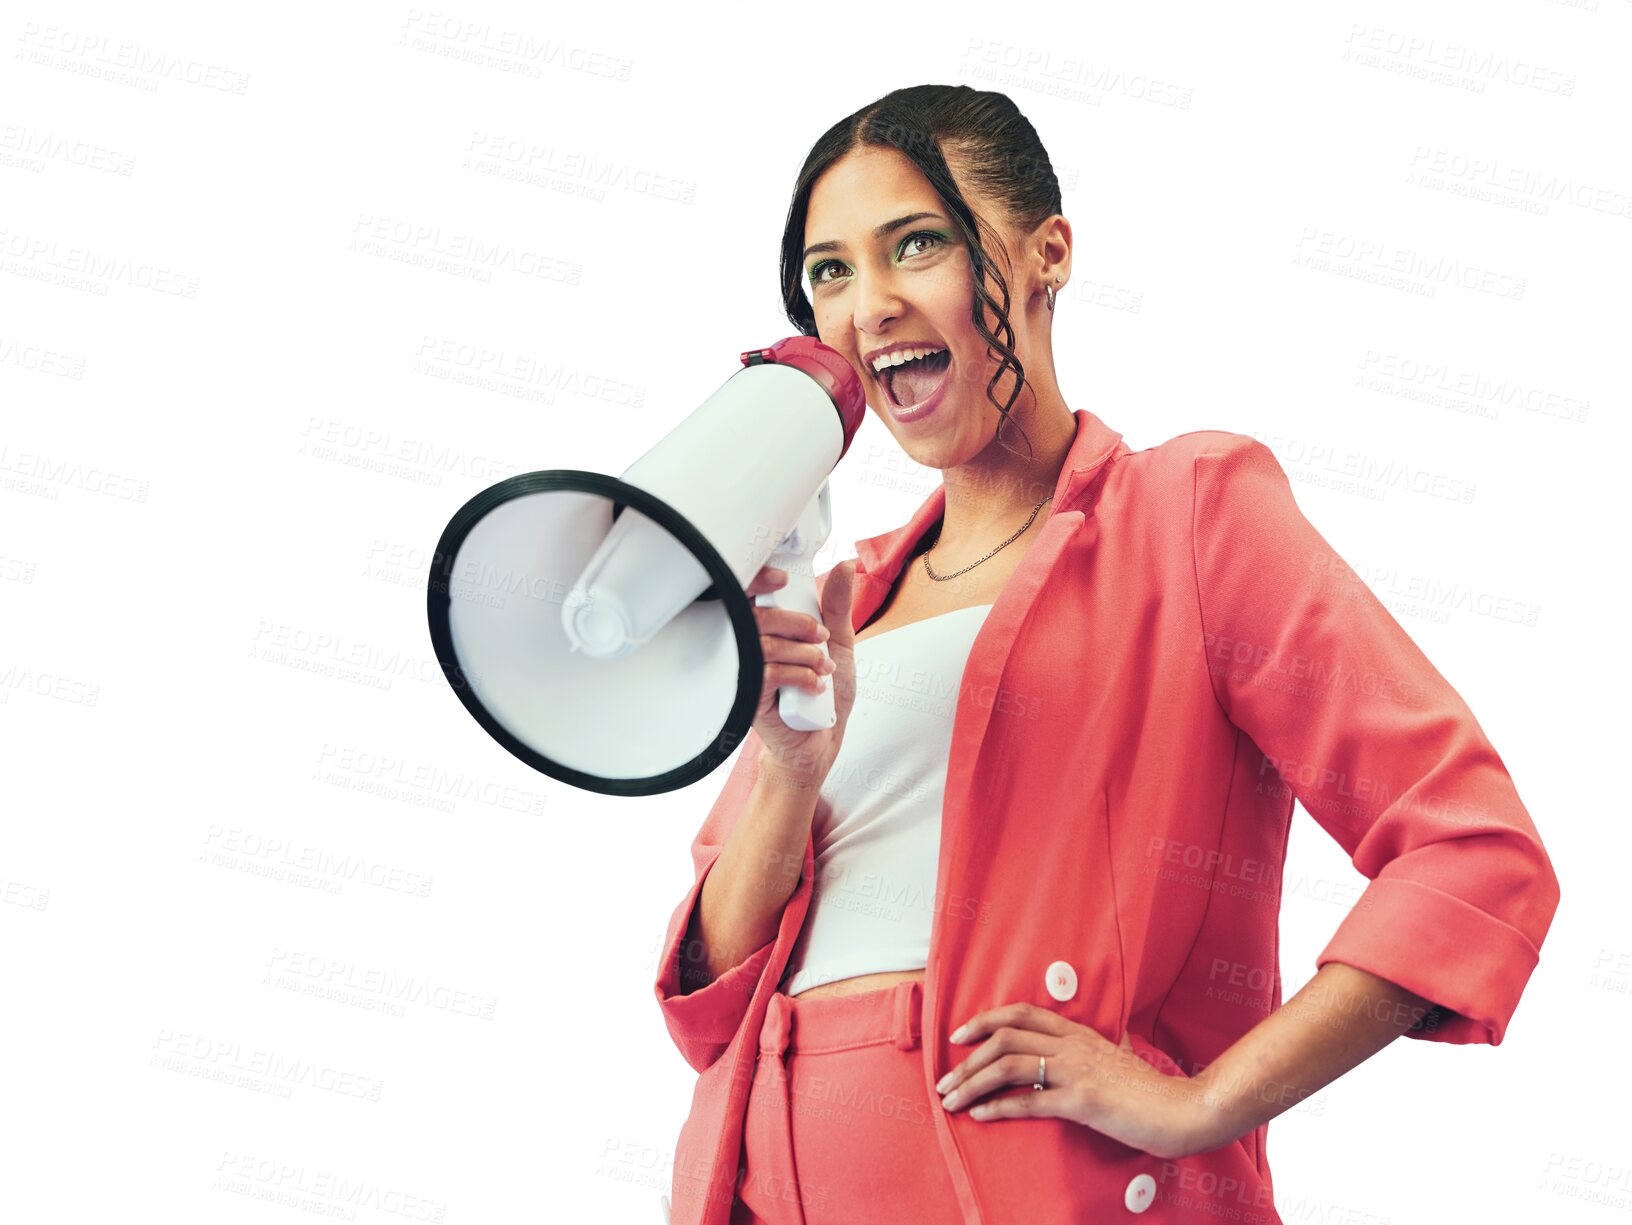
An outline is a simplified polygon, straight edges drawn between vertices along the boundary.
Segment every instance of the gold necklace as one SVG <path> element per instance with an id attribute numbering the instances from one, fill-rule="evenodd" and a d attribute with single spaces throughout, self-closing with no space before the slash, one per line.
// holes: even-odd
<path id="1" fill-rule="evenodd" d="M 928 550 L 922 555 L 925 571 L 933 581 L 947 581 L 960 575 L 980 564 L 1011 543 L 1027 530 L 1038 514 L 1042 506 L 1052 498 L 1051 494 L 1037 504 L 1028 520 L 1010 537 L 975 562 L 951 574 L 943 576 L 935 574 L 929 563 Z M 931 549 L 938 543 L 939 529 L 936 538 L 936 542 L 932 542 Z"/>

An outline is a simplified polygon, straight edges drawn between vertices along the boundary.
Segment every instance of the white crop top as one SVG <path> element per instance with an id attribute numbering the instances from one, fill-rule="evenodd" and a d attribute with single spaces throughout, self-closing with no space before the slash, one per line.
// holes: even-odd
<path id="1" fill-rule="evenodd" d="M 841 744 L 818 798 L 813 820 L 814 875 L 811 902 L 779 988 L 787 995 L 863 973 L 925 969 L 935 900 L 942 808 L 954 718 L 964 664 L 991 604 L 965 607 L 878 633 L 855 643 L 856 694 Z"/>

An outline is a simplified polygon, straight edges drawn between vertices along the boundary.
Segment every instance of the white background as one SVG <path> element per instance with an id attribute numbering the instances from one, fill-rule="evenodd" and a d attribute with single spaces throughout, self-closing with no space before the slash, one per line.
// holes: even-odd
<path id="1" fill-rule="evenodd" d="M 726 774 L 656 799 L 616 800 L 569 789 L 517 762 L 479 729 L 441 678 L 427 635 L 423 582 L 441 528 L 469 496 L 515 472 L 564 467 L 620 472 L 729 376 L 740 352 L 792 332 L 778 305 L 777 245 L 797 167 L 823 129 L 891 88 L 934 81 L 1005 90 L 1037 127 L 1061 175 L 1076 269 L 1053 322 L 1062 389 L 1141 449 L 1195 428 L 1250 432 L 1273 447 L 1307 516 L 1367 580 L 1479 716 L 1538 825 L 1562 880 L 1563 904 L 1501 1047 L 1398 1042 L 1271 1125 L 1270 1155 L 1284 1218 L 1350 1222 L 1617 1220 L 1632 1206 L 1624 1041 L 1632 1015 L 1624 753 L 1626 305 L 1632 175 L 1625 144 L 1632 3 L 1517 0 L 1497 5 L 1155 6 L 1084 16 L 1055 5 L 822 6 L 652 13 L 597 4 L 558 9 L 486 1 L 454 8 L 18 4 L 0 20 L 0 720 L 11 784 L 0 866 L 0 942 L 5 990 L 0 1215 L 17 1220 L 297 1221 L 345 1207 L 335 1183 L 378 1196 L 352 1220 L 655 1222 L 695 1077 L 670 1044 L 653 997 L 656 946 L 692 875 L 687 846 Z M 935 486 L 871 416 L 833 481 L 836 526 L 819 571 L 905 519 Z M 1299 988 L 1363 878 L 1301 809 L 1292 833 L 1282 925 L 1285 995 Z M 393 1011 L 387 981 L 430 991 Z M 1370 277 L 1401 263 L 1421 269 L 1393 287 Z M 255 1197 L 305 1187 L 295 1207 Z"/>

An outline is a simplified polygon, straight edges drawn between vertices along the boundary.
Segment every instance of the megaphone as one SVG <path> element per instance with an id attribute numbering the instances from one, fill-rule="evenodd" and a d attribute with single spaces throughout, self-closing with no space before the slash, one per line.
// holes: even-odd
<path id="1" fill-rule="evenodd" d="M 800 335 L 740 355 L 741 369 L 618 477 L 580 470 L 546 470 L 513 476 L 473 496 L 449 521 L 434 552 L 427 597 L 430 637 L 447 681 L 476 722 L 510 753 L 541 772 L 580 789 L 622 796 L 648 796 L 687 786 L 716 769 L 747 736 L 762 692 L 764 659 L 746 586 L 766 563 L 789 571 L 789 582 L 756 602 L 820 616 L 812 560 L 832 528 L 827 477 L 848 449 L 867 408 L 861 383 L 845 357 L 814 338 Z M 786 686 L 778 694 L 778 714 L 797 731 L 834 725 L 833 694 Z"/>

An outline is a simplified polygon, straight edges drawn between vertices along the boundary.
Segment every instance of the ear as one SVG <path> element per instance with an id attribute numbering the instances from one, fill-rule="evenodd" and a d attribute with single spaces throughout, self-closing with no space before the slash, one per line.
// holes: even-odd
<path id="1" fill-rule="evenodd" d="M 1062 214 L 1055 214 L 1039 225 L 1032 235 L 1032 249 L 1038 270 L 1039 286 L 1052 285 L 1058 294 L 1070 279 L 1073 237 L 1069 221 Z"/>

